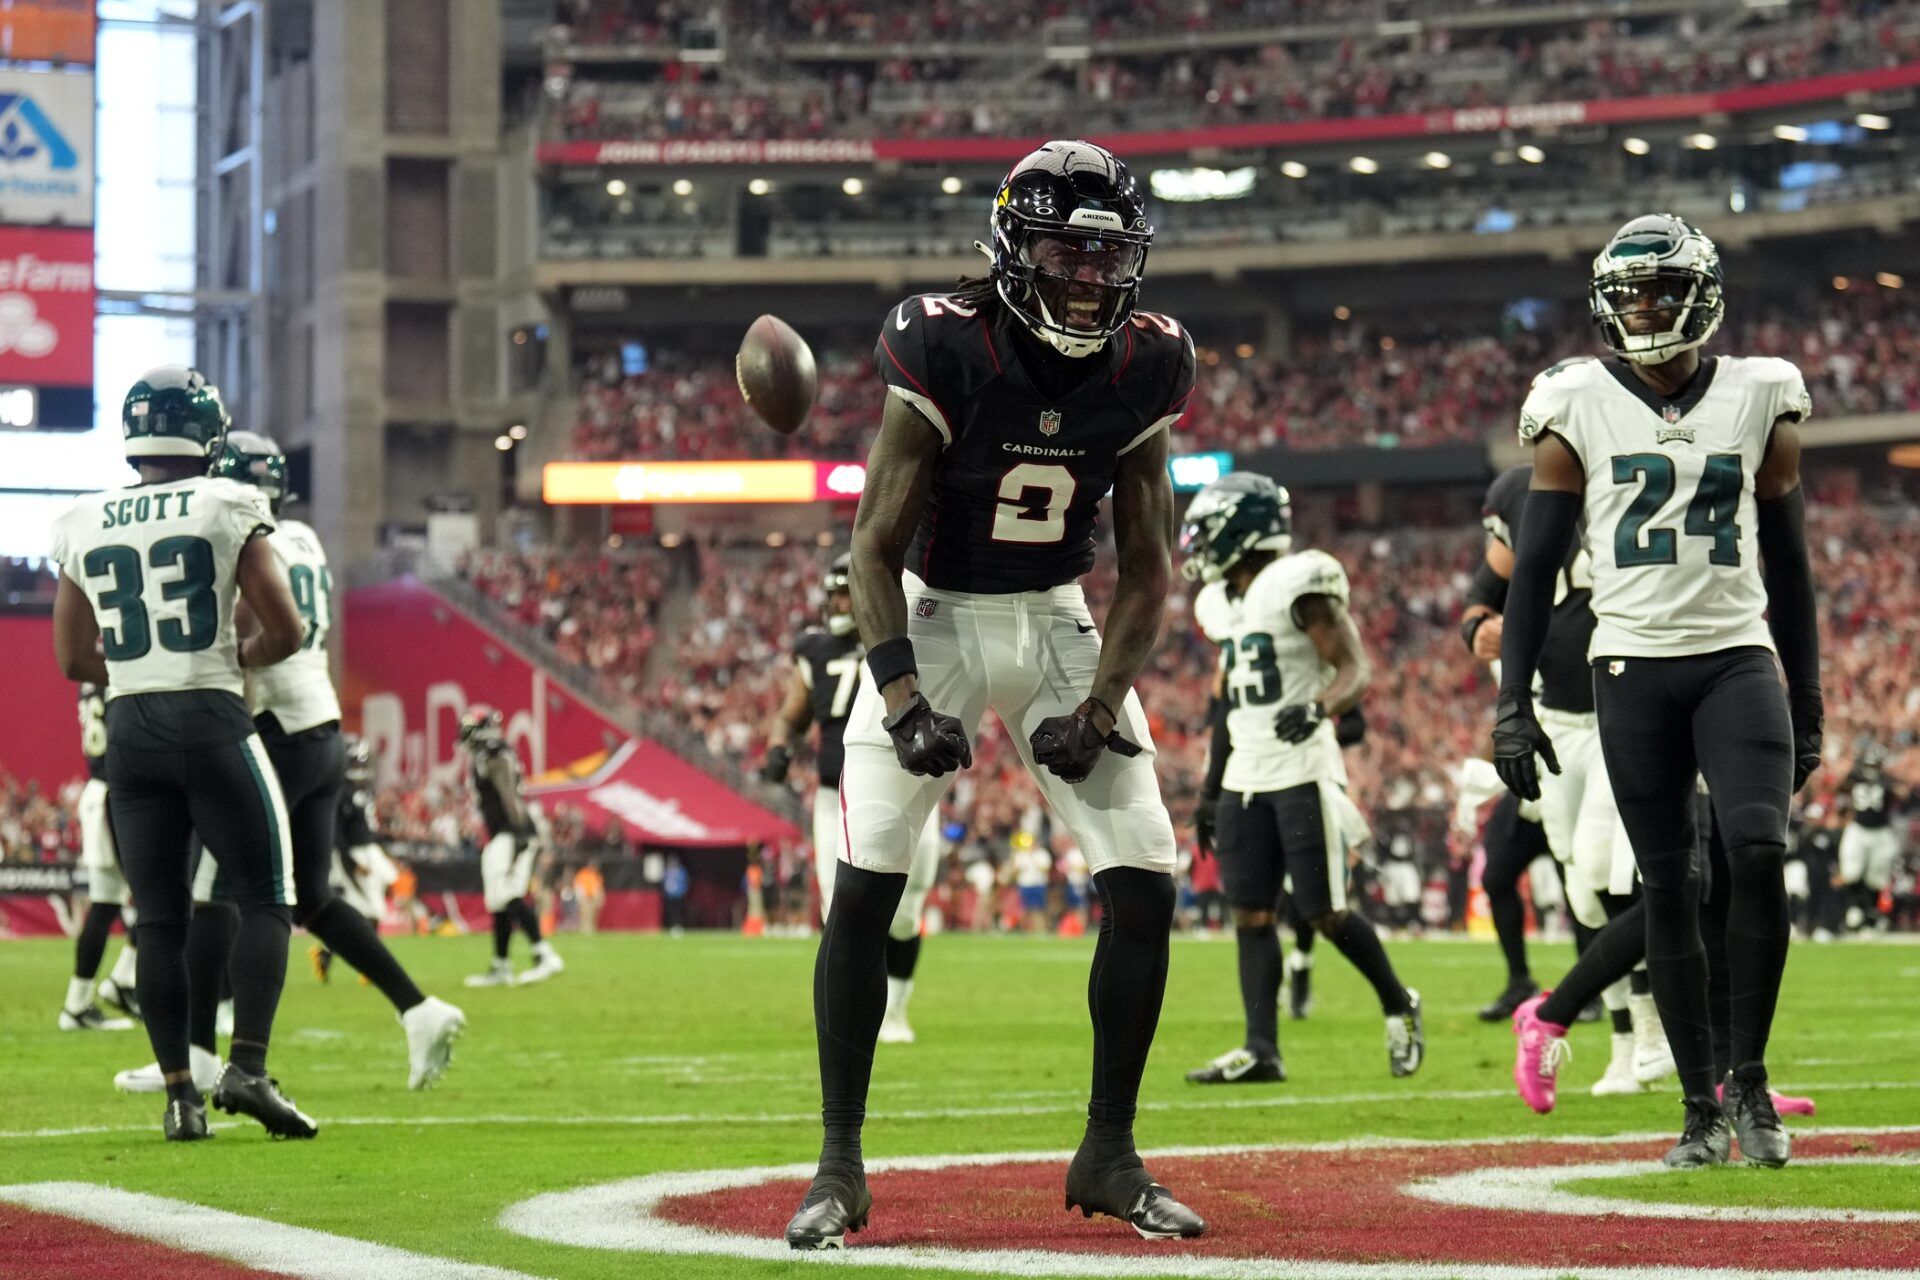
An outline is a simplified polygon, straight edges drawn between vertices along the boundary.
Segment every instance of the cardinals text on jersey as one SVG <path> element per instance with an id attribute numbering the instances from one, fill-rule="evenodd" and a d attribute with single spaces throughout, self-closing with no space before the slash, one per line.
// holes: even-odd
<path id="1" fill-rule="evenodd" d="M 1209 639 L 1221 646 L 1231 750 L 1222 786 L 1225 791 L 1246 794 L 1276 792 L 1309 782 L 1332 781 L 1344 786 L 1347 779 L 1332 720 L 1324 721 L 1308 740 L 1292 745 L 1279 738 L 1274 721 L 1282 706 L 1316 698 L 1334 675 L 1298 618 L 1297 604 L 1304 596 L 1327 595 L 1345 604 L 1350 591 L 1341 563 L 1323 551 L 1308 550 L 1279 557 L 1258 572 L 1242 597 L 1231 597 L 1225 581 L 1208 584 L 1195 601 L 1195 619 Z"/>
<path id="2" fill-rule="evenodd" d="M 1594 656 L 1673 657 L 1751 646 L 1772 648 L 1757 546 L 1756 476 L 1777 420 L 1802 421 L 1810 415 L 1810 400 L 1798 369 L 1780 358 L 1707 357 L 1684 394 L 1670 403 L 1659 398 L 1625 366 L 1588 359 L 1565 361 L 1538 376 L 1522 409 L 1520 436 L 1529 443 L 1548 430 L 1565 440 L 1585 470 L 1585 540 L 1593 561 Z"/>

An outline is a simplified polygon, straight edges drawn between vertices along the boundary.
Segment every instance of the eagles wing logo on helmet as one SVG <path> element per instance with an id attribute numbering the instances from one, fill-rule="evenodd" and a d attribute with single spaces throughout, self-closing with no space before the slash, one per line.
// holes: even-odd
<path id="1" fill-rule="evenodd" d="M 268 496 L 272 509 L 277 513 L 282 502 L 288 496 L 286 456 L 280 446 L 268 436 L 248 431 L 232 431 L 226 437 L 209 470 L 210 475 L 228 478 L 258 487 Z"/>
<path id="2" fill-rule="evenodd" d="M 126 456 L 131 459 L 169 457 L 209 458 L 217 454 L 231 422 L 218 390 L 199 371 L 185 366 L 167 365 L 148 370 L 131 386 L 123 400 L 122 423 Z"/>
<path id="3" fill-rule="evenodd" d="M 1002 183 L 991 213 L 993 280 L 1003 304 L 1037 337 L 1070 357 L 1096 354 L 1132 315 L 1153 234 L 1140 188 L 1123 163 L 1103 148 L 1083 141 L 1050 141 L 1017 163 Z"/>
<path id="4" fill-rule="evenodd" d="M 1190 580 L 1218 581 L 1249 552 L 1263 550 L 1285 554 L 1291 547 L 1291 511 L 1288 491 L 1266 476 L 1251 472 L 1235 472 L 1219 479 L 1196 495 L 1186 513 L 1181 537 L 1182 575 Z"/>
<path id="5" fill-rule="evenodd" d="M 1723 318 L 1722 273 L 1716 246 L 1704 233 L 1675 215 L 1661 214 L 1637 218 L 1623 225 L 1593 262 L 1590 295 L 1592 318 L 1609 347 L 1622 358 L 1638 364 L 1661 364 L 1710 340 Z"/>

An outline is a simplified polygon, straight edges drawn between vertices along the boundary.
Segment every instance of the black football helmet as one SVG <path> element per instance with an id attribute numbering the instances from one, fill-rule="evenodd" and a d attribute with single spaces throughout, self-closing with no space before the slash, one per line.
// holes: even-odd
<path id="1" fill-rule="evenodd" d="M 851 555 L 844 552 L 833 560 L 821 584 L 826 595 L 826 622 L 829 633 L 837 637 L 851 635 L 856 627 L 851 605 L 850 582 Z"/>
<path id="2" fill-rule="evenodd" d="M 258 487 L 267 495 L 272 511 L 277 515 L 284 500 L 288 497 L 286 456 L 280 446 L 267 435 L 237 429 L 227 434 L 209 469 L 209 475 L 228 478 Z"/>
<path id="3" fill-rule="evenodd" d="M 359 735 L 348 734 L 343 739 L 346 757 L 345 774 L 347 781 L 357 787 L 364 787 L 372 776 L 372 759 L 370 745 Z"/>
<path id="4" fill-rule="evenodd" d="M 1050 141 L 1017 163 L 1003 181 L 992 210 L 991 274 L 1001 300 L 1037 337 L 1068 356 L 1083 357 L 1097 353 L 1131 318 L 1153 235 L 1140 188 L 1123 163 L 1102 147 L 1083 141 Z"/>
<path id="5" fill-rule="evenodd" d="M 475 753 L 496 748 L 504 742 L 503 721 L 499 711 L 475 707 L 464 714 L 460 723 L 459 738 L 460 744 Z"/>

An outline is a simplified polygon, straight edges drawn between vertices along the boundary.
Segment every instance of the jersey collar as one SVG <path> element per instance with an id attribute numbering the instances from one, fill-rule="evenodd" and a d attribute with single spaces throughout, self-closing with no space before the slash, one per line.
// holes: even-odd
<path id="1" fill-rule="evenodd" d="M 1056 396 L 1039 386 L 1028 371 L 1027 360 L 1033 357 L 1023 352 L 1022 347 L 1039 341 L 1014 329 L 1020 323 L 1002 306 L 996 335 L 1003 355 L 998 372 L 1004 378 L 1040 402 L 1048 404 L 1070 404 L 1104 392 L 1114 380 L 1119 360 L 1132 341 L 1130 324 L 1111 338 L 1099 353 L 1072 361 L 1084 376 Z M 1038 352 L 1039 359 L 1048 359 L 1048 352 Z"/>
<path id="2" fill-rule="evenodd" d="M 1670 400 L 1655 391 L 1639 378 L 1622 362 L 1613 362 L 1606 365 L 1607 370 L 1621 387 L 1637 398 L 1653 413 L 1669 423 L 1676 422 L 1692 410 L 1705 396 L 1714 380 L 1718 366 L 1718 356 L 1704 357 L 1694 376 L 1680 394 Z"/>

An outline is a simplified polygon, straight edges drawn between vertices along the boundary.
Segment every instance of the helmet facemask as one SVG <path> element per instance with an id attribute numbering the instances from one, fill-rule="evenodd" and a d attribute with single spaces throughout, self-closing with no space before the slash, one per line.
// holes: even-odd
<path id="1" fill-rule="evenodd" d="M 1247 477 L 1224 487 L 1204 489 L 1193 501 L 1183 523 L 1180 542 L 1182 576 L 1190 581 L 1219 582 L 1248 554 L 1261 550 L 1284 556 L 1291 548 L 1291 514 L 1289 497 L 1284 489 L 1263 478 Z"/>
<path id="2" fill-rule="evenodd" d="M 1610 349 L 1621 358 L 1640 365 L 1662 364 L 1709 341 L 1723 317 L 1722 278 L 1717 248 L 1703 233 L 1677 216 L 1658 214 L 1634 219 L 1620 229 L 1593 262 L 1590 296 L 1592 318 Z"/>
<path id="3" fill-rule="evenodd" d="M 996 227 L 996 237 L 1006 242 L 998 259 L 1003 265 L 997 284 L 1004 303 L 1043 341 L 1069 357 L 1082 358 L 1099 352 L 1132 315 L 1147 255 L 1148 243 L 1142 236 L 1089 225 L 1084 228 L 1025 227 L 1012 230 Z M 1085 222 L 1093 211 L 1081 210 L 1074 217 Z"/>

